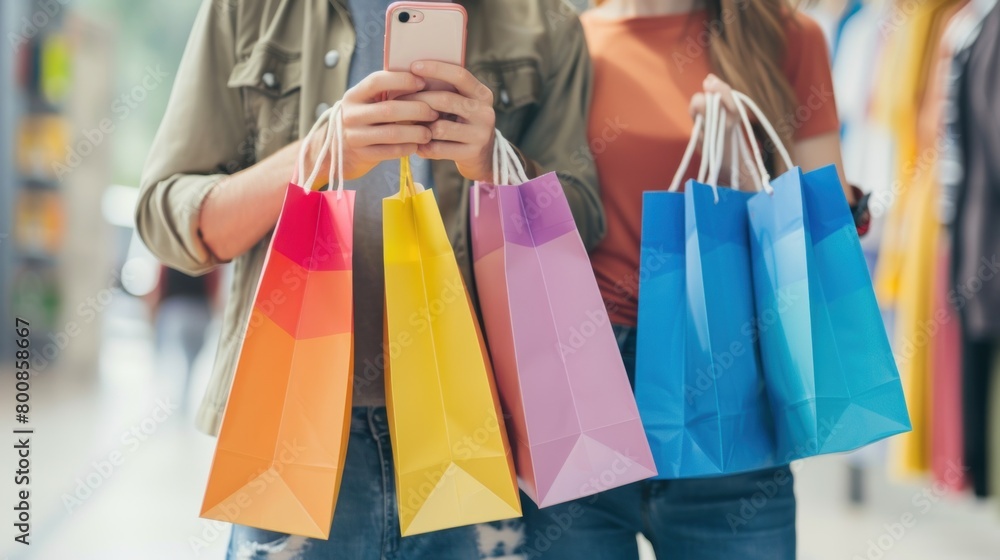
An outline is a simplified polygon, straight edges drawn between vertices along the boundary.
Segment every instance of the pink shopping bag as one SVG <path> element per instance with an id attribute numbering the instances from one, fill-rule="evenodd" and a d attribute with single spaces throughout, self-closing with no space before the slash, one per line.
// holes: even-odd
<path id="1" fill-rule="evenodd" d="M 561 503 L 655 476 L 656 470 L 615 337 L 586 252 L 557 175 L 553 172 L 529 181 L 499 131 L 493 159 L 499 161 L 493 184 L 474 184 L 471 216 L 475 278 L 501 402 L 507 417 L 520 486 L 540 508 Z"/>

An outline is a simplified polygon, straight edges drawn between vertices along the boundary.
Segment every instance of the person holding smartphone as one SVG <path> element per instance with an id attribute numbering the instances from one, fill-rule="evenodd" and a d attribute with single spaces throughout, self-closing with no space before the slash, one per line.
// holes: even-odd
<path id="1" fill-rule="evenodd" d="M 182 59 L 165 114 L 144 170 L 135 222 L 144 242 L 165 264 L 193 275 L 203 274 L 224 263 L 233 262 L 233 279 L 212 378 L 197 417 L 198 428 L 213 435 L 218 432 L 254 292 L 302 138 L 320 114 L 342 100 L 344 131 L 344 173 L 350 189 L 356 190 L 354 267 L 355 319 L 355 369 L 352 422 L 340 493 L 328 542 L 234 525 L 229 559 L 470 559 L 514 554 L 519 538 L 515 521 L 488 527 L 466 527 L 400 538 L 383 380 L 383 309 L 382 200 L 398 190 L 399 157 L 410 157 L 416 180 L 434 190 L 466 282 L 472 287 L 468 224 L 470 182 L 492 179 L 492 151 L 495 127 L 516 145 L 530 175 L 558 171 L 584 242 L 593 248 L 604 234 L 604 218 L 585 132 L 590 93 L 590 62 L 577 14 L 561 0 L 482 0 L 459 2 L 468 14 L 468 39 L 464 66 L 431 60 L 418 61 L 403 71 L 382 71 L 387 0 L 307 0 L 288 2 L 204 0 Z M 320 152 L 320 145 L 310 145 L 307 160 Z M 326 159 L 318 176 L 325 177 L 330 162 Z"/>
<path id="2" fill-rule="evenodd" d="M 726 123 L 739 122 L 732 94 L 733 88 L 750 96 L 763 110 L 804 172 L 834 162 L 842 171 L 838 121 L 826 43 L 819 25 L 783 0 L 605 0 L 581 17 L 594 64 L 594 94 L 588 132 L 592 141 L 608 226 L 607 236 L 591 254 L 592 264 L 619 341 L 621 352 L 630 375 L 634 375 L 639 278 L 647 272 L 640 269 L 640 245 L 643 190 L 666 189 L 678 168 L 692 132 L 694 116 L 705 113 L 705 92 L 720 93 L 728 113 Z M 524 505 L 528 556 L 546 560 L 638 560 L 637 533 L 648 537 L 659 560 L 789 560 L 796 556 L 795 503 L 792 471 L 786 466 L 754 472 L 708 478 L 645 481 L 541 510 L 526 501 Z M 841 178 L 849 204 L 862 199 Z M 861 207 L 855 214 L 860 233 L 866 226 L 866 215 Z M 685 178 L 693 178 L 699 162 L 693 161 Z M 752 184 L 751 175 L 745 174 L 742 185 Z M 770 167 L 772 177 L 784 171 Z M 722 375 L 714 382 L 726 383 Z"/>

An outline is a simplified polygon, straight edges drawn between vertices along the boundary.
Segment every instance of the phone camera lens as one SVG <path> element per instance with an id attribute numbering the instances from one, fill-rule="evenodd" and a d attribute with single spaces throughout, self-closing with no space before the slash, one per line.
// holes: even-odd
<path id="1" fill-rule="evenodd" d="M 405 12 L 400 12 L 398 15 L 398 20 L 403 23 L 407 23 L 410 19 L 410 15 L 409 13 L 404 11 Z"/>

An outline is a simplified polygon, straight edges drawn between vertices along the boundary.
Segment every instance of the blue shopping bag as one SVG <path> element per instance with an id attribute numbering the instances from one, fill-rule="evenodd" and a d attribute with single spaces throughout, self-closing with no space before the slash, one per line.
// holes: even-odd
<path id="1" fill-rule="evenodd" d="M 640 261 L 639 304 L 637 326 L 635 390 L 637 404 L 659 475 L 663 478 L 674 478 L 680 474 L 680 458 L 692 454 L 682 452 L 682 448 L 689 445 L 685 436 L 684 379 L 687 325 L 685 243 L 684 194 L 679 192 L 643 192 Z"/>
<path id="2" fill-rule="evenodd" d="M 739 473 L 776 465 L 773 424 L 754 336 L 754 312 L 746 204 L 752 194 L 719 188 L 717 204 L 712 186 L 688 180 L 684 193 L 648 192 L 643 194 L 641 263 L 635 385 L 636 401 L 660 478 L 684 478 Z"/>
<path id="3" fill-rule="evenodd" d="M 640 412 L 660 478 L 683 478 L 738 473 L 775 465 L 773 430 L 754 334 L 754 310 L 746 203 L 752 194 L 716 187 L 726 123 L 718 94 L 707 94 L 703 158 L 698 181 L 687 181 L 684 193 L 644 192 L 643 204 L 635 392 Z M 689 162 L 703 121 L 699 117 L 670 191 L 676 190 Z"/>
<path id="4" fill-rule="evenodd" d="M 772 181 L 773 193 L 757 193 L 748 203 L 755 292 L 758 315 L 757 324 L 767 387 L 775 422 L 778 458 L 783 462 L 814 455 L 851 450 L 911 429 L 898 372 L 889 344 L 851 212 L 844 197 L 835 165 L 803 174 L 797 166 Z"/>
<path id="5" fill-rule="evenodd" d="M 773 429 L 754 332 L 755 316 L 746 203 L 754 194 L 727 189 L 714 189 L 708 185 L 692 182 L 685 189 L 686 281 L 688 316 L 687 353 L 690 361 L 686 369 L 685 396 L 689 431 L 722 474 L 759 469 L 775 465 Z"/>
<path id="6" fill-rule="evenodd" d="M 737 473 L 775 466 L 773 428 L 754 335 L 754 310 L 746 203 L 752 194 L 719 188 L 717 203 L 713 187 L 689 180 L 683 194 L 662 192 L 644 193 L 637 343 L 636 399 L 660 478 L 683 478 Z"/>

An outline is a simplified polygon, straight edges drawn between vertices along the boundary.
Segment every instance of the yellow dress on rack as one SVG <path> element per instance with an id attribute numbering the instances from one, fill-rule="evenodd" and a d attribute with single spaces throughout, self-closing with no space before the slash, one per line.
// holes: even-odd
<path id="1" fill-rule="evenodd" d="M 883 64 L 887 81 L 881 82 L 874 110 L 893 131 L 898 149 L 896 179 L 891 192 L 896 197 L 889 209 L 876 272 L 876 290 L 882 305 L 895 307 L 894 348 L 914 430 L 893 440 L 891 470 L 895 475 L 904 477 L 924 474 L 930 469 L 930 410 L 931 340 L 938 328 L 932 316 L 933 283 L 941 222 L 937 213 L 939 194 L 937 164 L 940 152 L 937 142 L 942 88 L 932 81 L 941 79 L 938 72 L 940 39 L 948 20 L 966 0 L 940 0 L 916 5 L 905 1 L 898 4 L 898 9 L 912 9 L 913 13 L 889 39 Z"/>
<path id="2" fill-rule="evenodd" d="M 871 106 L 872 118 L 884 125 L 892 132 L 895 145 L 895 179 L 886 196 L 873 201 L 873 210 L 885 210 L 885 223 L 874 277 L 876 294 L 881 306 L 888 308 L 896 304 L 903 272 L 903 261 L 910 245 L 907 236 L 907 199 L 916 176 L 927 172 L 939 156 L 936 148 L 918 146 L 917 118 L 929 78 L 931 62 L 935 56 L 947 10 L 964 0 L 937 0 L 922 2 L 895 0 L 881 29 L 888 34 L 880 63 L 879 76 Z"/>
<path id="3" fill-rule="evenodd" d="M 913 430 L 892 440 L 892 473 L 898 476 L 905 477 L 923 474 L 930 469 L 930 392 L 931 340 L 939 327 L 932 317 L 932 294 L 938 242 L 940 229 L 937 212 L 939 192 L 938 184 L 931 175 L 936 166 L 931 166 L 931 173 L 922 173 L 915 181 L 906 200 L 907 230 L 905 234 L 911 247 L 901 260 L 901 278 L 898 288 L 893 346 L 898 364 Z"/>

